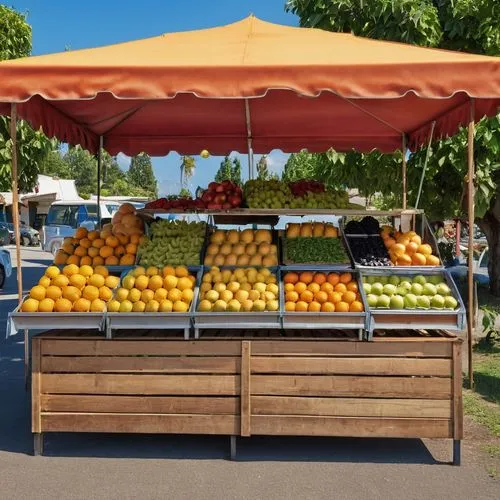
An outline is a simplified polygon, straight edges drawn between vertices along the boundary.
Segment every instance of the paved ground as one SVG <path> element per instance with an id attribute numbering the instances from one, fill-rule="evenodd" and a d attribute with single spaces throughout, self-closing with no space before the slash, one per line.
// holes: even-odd
<path id="1" fill-rule="evenodd" d="M 466 442 L 462 467 L 453 467 L 441 462 L 449 460 L 450 443 L 442 441 L 424 443 L 418 440 L 266 438 L 243 439 L 239 441 L 239 459 L 235 462 L 227 461 L 228 439 L 220 437 L 101 435 L 53 435 L 46 439 L 46 457 L 32 457 L 28 395 L 24 391 L 22 355 L 23 351 L 22 337 L 18 335 L 5 341 L 2 328 L 0 340 L 0 500 L 107 499 L 260 499 L 384 499 L 465 499 L 470 500 L 499 499 L 499 482 L 488 477 L 471 444 Z M 47 255 L 37 250 L 23 250 L 23 269 L 28 290 L 43 272 Z M 15 305 L 16 282 L 13 275 L 0 297 L 0 323 L 5 326 L 7 314 Z"/>

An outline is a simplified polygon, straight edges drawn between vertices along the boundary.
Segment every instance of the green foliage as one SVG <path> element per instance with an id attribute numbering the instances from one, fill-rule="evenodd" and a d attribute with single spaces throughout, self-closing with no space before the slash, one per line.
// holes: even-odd
<path id="1" fill-rule="evenodd" d="M 337 238 L 317 237 L 296 237 L 298 238 L 286 239 L 286 258 L 294 263 L 345 263 L 349 262 L 346 252 L 342 243 L 341 239 Z"/>
<path id="2" fill-rule="evenodd" d="M 22 14 L 15 11 L 15 10 L 4 5 L 0 5 L 0 60 L 9 60 L 29 56 L 31 52 L 32 44 L 32 32 L 31 27 L 26 21 L 26 14 Z"/>
<path id="3" fill-rule="evenodd" d="M 229 180 L 241 186 L 242 185 L 241 172 L 241 164 L 239 158 L 235 157 L 232 161 L 229 156 L 225 156 L 224 160 L 220 164 L 220 166 L 214 178 L 215 182 L 222 182 L 225 180 Z"/>
<path id="4" fill-rule="evenodd" d="M 482 425 L 486 426 L 490 433 L 494 436 L 500 437 L 500 410 L 494 405 L 488 404 L 482 397 L 469 391 L 464 391 L 463 398 L 463 406 L 465 414 L 469 415 L 475 421 Z"/>
<path id="5" fill-rule="evenodd" d="M 58 150 L 50 151 L 40 164 L 40 173 L 66 179 L 74 179 L 79 195 L 86 199 L 97 192 L 97 159 L 87 151 L 78 146 L 69 148 L 64 155 Z M 103 171 L 106 171 L 106 178 L 101 187 L 101 196 L 153 196 L 150 190 L 146 191 L 140 186 L 134 185 L 128 177 L 126 173 L 121 170 L 116 160 L 103 150 L 102 155 Z"/>
<path id="6" fill-rule="evenodd" d="M 482 323 L 484 337 L 482 341 L 483 346 L 493 346 L 496 342 L 500 341 L 500 331 L 496 327 L 496 323 L 499 313 L 496 309 L 485 305 L 480 307 L 483 314 Z M 499 380 L 500 378 L 500 368 L 499 370 Z M 500 366 L 500 360 L 499 363 Z M 500 385 L 500 379 L 499 382 Z"/>
<path id="7" fill-rule="evenodd" d="M 148 193 L 148 196 L 152 198 L 157 198 L 158 194 L 158 185 L 154 174 L 150 156 L 145 153 L 140 153 L 140 154 L 132 158 L 127 176 L 132 185 L 141 188 L 144 192 Z"/>
<path id="8" fill-rule="evenodd" d="M 183 198 L 189 198 L 192 196 L 190 191 L 188 189 L 184 188 L 182 188 L 179 193 L 178 197 Z"/>
<path id="9" fill-rule="evenodd" d="M 278 176 L 275 174 L 271 174 L 269 171 L 267 161 L 267 156 L 263 155 L 259 160 L 256 167 L 257 169 L 257 179 L 262 180 L 278 179 Z"/>
<path id="10" fill-rule="evenodd" d="M 41 131 L 34 131 L 24 120 L 19 120 L 17 126 L 18 156 L 18 172 L 19 192 L 26 192 L 32 190 L 35 185 L 38 172 L 38 164 L 54 146 L 53 141 L 48 140 Z M 26 16 L 4 5 L 0 5 L 0 60 L 7 60 L 29 56 L 31 52 L 31 27 L 26 21 Z M 10 138 L 10 119 L 6 117 L 0 117 L 0 189 L 4 191 L 10 191 L 12 184 L 11 162 L 12 156 L 12 142 Z"/>

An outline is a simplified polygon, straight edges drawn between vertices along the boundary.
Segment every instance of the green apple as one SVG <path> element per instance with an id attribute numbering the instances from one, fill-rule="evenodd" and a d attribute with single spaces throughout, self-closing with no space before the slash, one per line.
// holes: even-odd
<path id="1" fill-rule="evenodd" d="M 378 276 L 378 282 L 383 284 L 384 285 L 388 283 L 389 277 L 387 276 Z"/>
<path id="2" fill-rule="evenodd" d="M 393 285 L 398 285 L 400 281 L 400 278 L 396 275 L 391 275 L 388 280 L 388 284 L 389 283 Z"/>
<path id="3" fill-rule="evenodd" d="M 389 284 L 385 284 L 383 288 L 383 293 L 389 296 L 395 295 L 397 287 L 395 285 L 388 283 Z"/>
<path id="4" fill-rule="evenodd" d="M 441 281 L 442 283 L 442 276 L 438 274 L 439 275 L 432 275 L 427 278 L 427 281 L 435 285 L 438 285 Z"/>
<path id="5" fill-rule="evenodd" d="M 393 295 L 390 299 L 390 308 L 393 309 L 403 309 L 405 305 L 405 303 L 403 297 L 399 295 Z"/>
<path id="6" fill-rule="evenodd" d="M 376 282 L 377 280 L 377 276 L 367 276 L 365 277 L 366 283 L 372 284 Z"/>
<path id="7" fill-rule="evenodd" d="M 436 286 L 431 283 L 426 283 L 423 287 L 423 294 L 428 296 L 433 297 L 437 292 Z"/>
<path id="8" fill-rule="evenodd" d="M 451 291 L 449 287 L 446 283 L 442 282 L 438 284 L 436 288 L 438 294 L 443 296 L 447 296 L 451 294 Z"/>
<path id="9" fill-rule="evenodd" d="M 371 292 L 372 285 L 369 283 L 363 283 L 363 289 L 366 294 L 370 294 Z"/>
<path id="10" fill-rule="evenodd" d="M 378 299 L 379 296 L 374 294 L 368 294 L 367 297 L 367 302 L 370 308 L 374 308 L 377 307 Z"/>
<path id="11" fill-rule="evenodd" d="M 409 293 L 404 297 L 405 307 L 405 308 L 410 309 L 415 309 L 417 305 L 417 296 L 413 294 Z"/>
<path id="12" fill-rule="evenodd" d="M 376 282 L 378 283 L 373 283 L 371 287 L 371 293 L 377 295 L 381 295 L 383 292 L 384 287 L 383 284 Z"/>
<path id="13" fill-rule="evenodd" d="M 412 286 L 411 280 L 407 279 L 404 279 L 400 281 L 399 287 L 402 288 L 407 289 L 405 290 L 410 291 Z"/>
<path id="14" fill-rule="evenodd" d="M 423 291 L 423 285 L 422 285 L 419 283 L 413 283 L 411 287 L 411 293 L 417 296 L 418 296 L 422 295 Z"/>
<path id="15" fill-rule="evenodd" d="M 409 290 L 406 288 L 400 285 L 401 286 L 398 286 L 396 290 L 396 294 L 403 296 L 403 297 L 406 296 Z"/>
<path id="16" fill-rule="evenodd" d="M 458 307 L 458 303 L 456 299 L 453 296 L 449 295 L 451 296 L 446 296 L 444 299 L 444 307 L 447 309 L 455 309 Z"/>
<path id="17" fill-rule="evenodd" d="M 422 275 L 417 275 L 413 277 L 412 281 L 413 283 L 417 283 L 423 285 L 425 285 L 426 281 L 426 278 Z"/>
<path id="18" fill-rule="evenodd" d="M 441 309 L 444 307 L 445 301 L 444 297 L 438 294 L 435 294 L 431 299 L 431 307 L 439 309 Z"/>
<path id="19" fill-rule="evenodd" d="M 381 294 L 383 295 L 378 296 L 377 305 L 378 308 L 388 308 L 390 304 L 390 297 L 387 295 Z"/>
<path id="20" fill-rule="evenodd" d="M 417 297 L 417 307 L 420 308 L 425 309 L 429 309 L 430 307 L 430 299 L 429 297 L 424 295 L 421 295 Z"/>

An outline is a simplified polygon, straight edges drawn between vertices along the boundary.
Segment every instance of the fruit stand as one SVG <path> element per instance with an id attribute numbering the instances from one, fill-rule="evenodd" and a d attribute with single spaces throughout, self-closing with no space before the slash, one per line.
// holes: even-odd
<path id="1" fill-rule="evenodd" d="M 271 25 L 251 17 L 230 26 L 160 37 L 130 44 L 0 63 L 0 112 L 12 117 L 14 214 L 17 201 L 16 121 L 18 116 L 69 144 L 79 144 L 92 152 L 163 155 L 174 150 L 190 155 L 205 149 L 216 155 L 235 150 L 248 152 L 250 180 L 242 190 L 230 185 L 213 185 L 192 201 L 157 200 L 139 214 L 125 204 L 118 220 L 96 234 L 76 233 L 28 296 L 22 297 L 22 270 L 18 264 L 19 306 L 10 316 L 18 328 L 34 328 L 39 314 L 50 318 L 50 329 L 32 338 L 32 425 L 36 453 L 42 453 L 45 432 L 115 432 L 221 434 L 231 436 L 231 455 L 236 454 L 236 436 L 273 435 L 446 438 L 454 441 L 453 463 L 459 463 L 462 432 L 461 340 L 451 333 L 464 327 L 464 306 L 418 218 L 421 212 L 403 207 L 390 212 L 366 211 L 349 204 L 347 193 L 309 182 L 255 181 L 253 155 L 279 148 L 284 151 L 371 150 L 390 152 L 403 147 L 403 178 L 407 148 L 421 148 L 432 138 L 456 132 L 459 126 L 469 124 L 469 215 L 473 221 L 473 190 L 472 133 L 475 120 L 495 113 L 500 97 L 494 76 L 500 65 L 495 58 L 424 49 L 336 34 Z M 284 216 L 363 216 L 352 232 L 346 219 L 338 225 L 302 221 L 279 232 L 273 226 Z M 154 220 L 169 211 L 202 214 L 210 218 L 208 225 Z M 69 328 L 68 314 L 100 314 L 102 329 Z M 376 222 L 375 217 L 399 217 L 399 225 Z M 242 226 L 236 230 L 220 228 L 224 223 Z M 302 49 L 290 52 L 291 39 Z M 469 346 L 473 321 L 469 313 Z"/>

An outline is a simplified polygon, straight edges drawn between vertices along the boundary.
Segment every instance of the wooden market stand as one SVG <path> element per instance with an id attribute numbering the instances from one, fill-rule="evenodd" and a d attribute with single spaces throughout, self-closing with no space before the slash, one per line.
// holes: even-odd
<path id="1" fill-rule="evenodd" d="M 473 122 L 496 113 L 500 102 L 500 88 L 495 77 L 500 69 L 499 59 L 363 39 L 349 35 L 271 25 L 252 17 L 222 28 L 166 35 L 143 41 L 0 63 L 0 114 L 11 115 L 13 194 L 13 213 L 16 218 L 18 203 L 16 121 L 22 119 L 69 144 L 78 144 L 100 157 L 100 152 L 163 155 L 172 150 L 193 155 L 205 148 L 216 156 L 234 150 L 248 152 L 250 177 L 254 177 L 253 152 L 266 153 L 275 147 L 285 151 L 325 151 L 332 147 L 338 151 L 403 150 L 403 210 L 406 206 L 406 150 L 420 148 L 433 138 L 455 133 L 461 125 L 468 125 L 469 250 L 472 246 L 474 213 Z M 203 333 L 200 339 L 186 340 L 175 330 L 118 331 L 110 340 L 97 330 L 70 330 L 63 324 L 32 338 L 32 424 L 36 453 L 41 453 L 45 432 L 116 432 L 217 434 L 230 435 L 234 457 L 236 436 L 287 435 L 439 438 L 454 439 L 453 463 L 459 463 L 462 436 L 461 341 L 440 328 L 420 330 L 418 314 L 403 330 L 388 330 L 371 341 L 361 340 L 351 330 L 230 330 Z M 472 317 L 472 259 L 469 263 L 468 367 L 471 375 Z M 23 300 L 19 245 L 17 249 L 19 301 Z"/>

